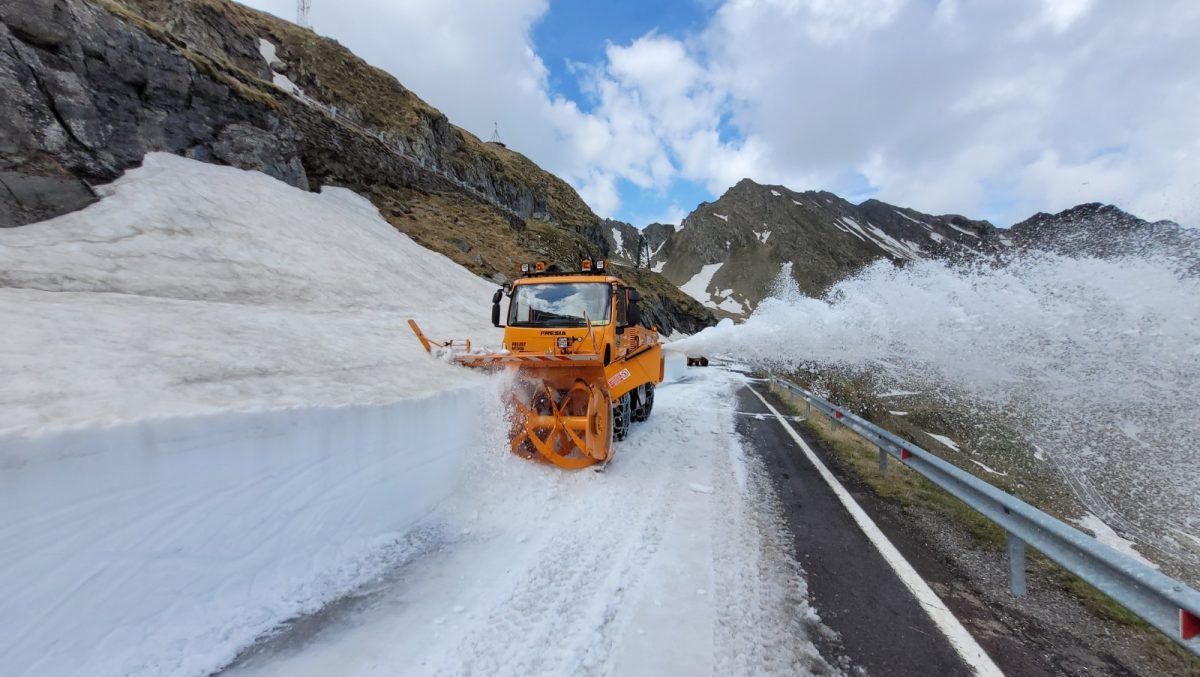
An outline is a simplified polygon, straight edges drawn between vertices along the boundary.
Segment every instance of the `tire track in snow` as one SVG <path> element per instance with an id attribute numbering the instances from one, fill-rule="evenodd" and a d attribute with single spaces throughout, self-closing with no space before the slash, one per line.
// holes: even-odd
<path id="1" fill-rule="evenodd" d="M 454 657 L 466 657 L 460 665 L 451 660 L 442 674 L 532 674 L 563 671 L 573 674 L 602 674 L 615 642 L 616 629 L 627 621 L 625 600 L 631 589 L 639 587 L 646 565 L 664 536 L 662 525 L 670 521 L 681 486 L 679 459 L 662 459 L 661 454 L 681 455 L 677 451 L 654 448 L 640 439 L 637 426 L 603 476 L 580 473 L 581 480 L 560 484 L 553 503 L 568 506 L 567 510 L 556 512 L 551 534 L 533 558 L 536 567 L 521 578 L 495 610 L 451 652 Z M 530 633 L 527 620 L 547 617 L 565 619 L 570 633 L 563 643 L 563 628 L 544 625 Z M 683 413 L 662 406 L 656 416 L 671 416 L 677 427 L 687 431 Z M 564 577 L 554 576 L 564 561 L 571 564 Z M 543 650 L 530 654 L 529 646 L 540 646 Z M 555 480 L 559 471 L 549 470 Z"/>
<path id="2" fill-rule="evenodd" d="M 589 672 L 607 655 L 607 647 L 592 642 L 603 637 L 603 630 L 618 612 L 623 586 L 635 582 L 640 569 L 633 560 L 632 548 L 646 546 L 642 539 L 655 534 L 648 526 L 654 515 L 664 513 L 663 488 L 658 486 L 654 496 L 631 513 L 615 510 L 606 513 L 594 511 L 594 496 L 585 501 L 569 495 L 563 498 L 576 504 L 565 521 L 558 514 L 559 526 L 568 525 L 543 544 L 534 557 L 534 568 L 522 575 L 505 598 L 466 634 L 465 641 L 454 648 L 453 655 L 464 658 L 462 664 L 446 664 L 439 674 L 533 674 L 562 669 L 574 675 Z M 618 520 L 640 536 L 632 539 L 615 529 L 589 529 L 589 525 L 605 519 Z M 548 623 L 531 626 L 530 620 L 547 618 L 563 620 L 562 625 Z M 529 646 L 542 646 L 542 651 L 529 652 Z"/>
<path id="3" fill-rule="evenodd" d="M 698 674 L 835 673 L 809 640 L 821 627 L 805 600 L 805 584 L 781 530 L 777 501 L 755 460 L 743 454 L 734 423 L 731 375 L 714 369 L 663 385 L 654 414 L 621 444 L 615 461 L 604 473 L 570 472 L 523 462 L 500 450 L 478 458 L 455 502 L 439 514 L 461 528 L 461 537 L 444 549 L 406 565 L 379 601 L 357 615 L 332 619 L 329 626 L 296 645 L 257 651 L 253 662 L 234 666 L 231 672 L 297 675 L 386 673 L 391 674 L 492 675 L 675 673 Z"/>

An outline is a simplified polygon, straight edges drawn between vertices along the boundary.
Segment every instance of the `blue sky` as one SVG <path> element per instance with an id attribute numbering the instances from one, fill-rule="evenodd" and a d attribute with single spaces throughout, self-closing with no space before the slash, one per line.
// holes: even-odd
<path id="1" fill-rule="evenodd" d="M 664 2 L 555 0 L 313 0 L 314 30 L 339 40 L 369 62 L 386 70 L 465 129 L 487 139 L 497 121 L 506 144 L 572 184 L 595 212 L 643 226 L 654 220 L 677 222 L 704 200 L 712 200 L 743 177 L 800 190 L 830 190 L 856 202 L 871 197 L 934 214 L 957 213 L 1007 226 L 1040 211 L 1055 212 L 1087 201 L 1111 202 L 1141 217 L 1200 225 L 1200 5 L 1196 0 L 1159 0 L 1153 3 L 1098 0 L 670 0 Z M 296 4 L 290 0 L 245 0 L 249 4 L 292 20 Z"/>
<path id="2" fill-rule="evenodd" d="M 648 33 L 683 40 L 701 31 L 711 18 L 715 3 L 698 0 L 667 0 L 652 3 L 636 0 L 613 0 L 606 2 L 572 0 L 550 3 L 549 10 L 533 27 L 531 38 L 533 46 L 549 72 L 548 82 L 551 93 L 572 100 L 585 112 L 593 112 L 600 102 L 580 84 L 577 66 L 603 64 L 607 49 L 612 44 L 628 44 Z M 667 189 L 644 189 L 627 180 L 621 179 L 616 183 L 620 204 L 611 217 L 642 226 L 669 214 L 688 213 L 701 202 L 714 200 L 717 196 L 698 182 L 678 179 Z M 739 132 L 729 124 L 722 124 L 721 131 L 725 139 L 740 138 Z"/>
<path id="3" fill-rule="evenodd" d="M 581 89 L 570 64 L 595 64 L 604 62 L 606 47 L 611 44 L 627 44 L 650 32 L 682 39 L 703 29 L 711 14 L 712 4 L 693 0 L 664 0 L 660 2 L 647 2 L 643 0 L 570 0 L 549 3 L 549 9 L 532 27 L 531 42 L 550 74 L 549 83 L 552 91 L 576 101 L 585 110 L 591 110 L 595 103 Z"/>

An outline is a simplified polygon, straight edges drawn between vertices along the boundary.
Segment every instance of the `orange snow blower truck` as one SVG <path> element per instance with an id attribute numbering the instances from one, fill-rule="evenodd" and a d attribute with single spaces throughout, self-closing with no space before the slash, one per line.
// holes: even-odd
<path id="1" fill-rule="evenodd" d="M 522 457 L 546 461 L 563 468 L 576 469 L 612 460 L 615 440 L 624 439 L 633 421 L 645 421 L 654 405 L 654 387 L 663 380 L 664 364 L 657 329 L 642 326 L 638 291 L 606 271 L 606 263 L 584 260 L 578 273 L 548 272 L 544 262 L 521 265 L 521 277 L 493 295 L 492 324 L 505 327 L 503 349 L 495 353 L 472 353 L 469 340 L 434 341 L 426 337 L 413 319 L 408 323 L 427 351 L 448 350 L 455 361 L 465 366 L 514 372 L 510 409 L 512 415 L 511 450 Z M 500 323 L 500 304 L 506 294 L 510 297 L 506 324 Z"/>

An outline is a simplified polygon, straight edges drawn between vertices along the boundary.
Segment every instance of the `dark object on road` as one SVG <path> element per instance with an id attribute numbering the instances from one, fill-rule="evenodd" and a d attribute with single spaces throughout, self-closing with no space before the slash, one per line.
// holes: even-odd
<path id="1" fill-rule="evenodd" d="M 687 356 L 687 366 L 691 367 L 696 366 L 703 367 L 707 367 L 709 363 L 707 358 L 702 356 L 695 357 L 691 356 Z"/>

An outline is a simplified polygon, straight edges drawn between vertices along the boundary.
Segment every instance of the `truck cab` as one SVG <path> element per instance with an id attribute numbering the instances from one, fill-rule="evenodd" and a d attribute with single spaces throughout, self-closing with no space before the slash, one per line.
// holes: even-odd
<path id="1" fill-rule="evenodd" d="M 657 343 L 657 333 L 641 325 L 638 291 L 617 277 L 592 270 L 589 266 L 579 274 L 530 273 L 514 282 L 508 292 L 509 300 L 505 323 L 504 348 L 512 353 L 526 353 L 552 355 L 599 354 L 605 367 Z M 494 310 L 493 319 L 497 320 L 500 314 Z M 498 307 L 500 298 L 494 299 Z"/>

